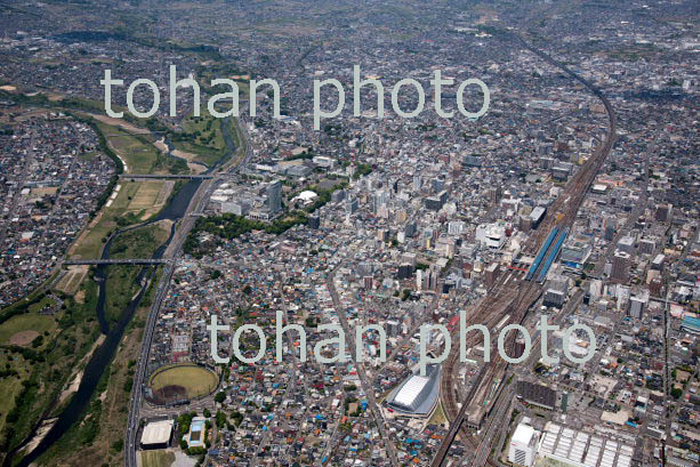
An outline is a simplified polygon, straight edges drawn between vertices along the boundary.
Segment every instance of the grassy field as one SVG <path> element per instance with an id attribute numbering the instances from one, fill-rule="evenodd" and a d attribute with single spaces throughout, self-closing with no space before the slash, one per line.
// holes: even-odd
<path id="1" fill-rule="evenodd" d="M 19 333 L 30 331 L 43 337 L 43 345 L 0 348 L 0 459 L 28 436 L 41 418 L 57 414 L 54 403 L 69 384 L 68 378 L 82 368 L 84 355 L 93 347 L 100 333 L 95 311 L 97 307 L 97 285 L 93 278 L 93 270 L 88 267 L 70 267 L 56 289 L 65 305 L 53 316 L 41 315 L 37 312 L 48 304 L 43 289 L 30 292 L 26 299 L 1 311 L 6 320 L 0 326 L 0 347 Z M 74 427 L 47 455 L 61 454 L 58 458 L 67 462 L 47 463 L 51 465 L 123 465 L 123 434 L 131 391 L 133 374 L 148 308 L 143 306 L 129 327 L 115 359 L 105 375 L 82 422 Z M 68 253 L 71 257 L 98 258 L 108 236 L 117 229 L 151 218 L 164 206 L 172 191 L 174 183 L 160 180 L 131 182 L 124 180 L 118 182 L 120 189 L 107 203 Z M 188 173 L 185 161 L 169 157 L 153 145 L 154 139 L 149 129 L 132 128 L 109 121 L 98 121 L 93 124 L 106 140 L 108 154 L 115 152 L 126 164 L 126 173 L 148 173 L 157 174 Z M 169 229 L 153 226 L 152 236 L 139 229 L 141 236 L 127 237 L 127 245 L 122 251 L 123 255 L 149 256 L 169 233 Z M 207 129 L 205 122 L 194 122 L 192 128 L 200 128 L 210 133 L 194 145 L 210 158 L 222 142 L 218 120 Z M 39 106 L 64 105 L 67 109 L 103 113 L 100 103 L 75 99 L 42 99 L 30 104 Z M 110 279 L 108 294 L 131 298 L 133 279 L 121 277 L 117 280 Z M 110 266 L 118 274 L 124 272 Z M 141 268 L 131 267 L 132 272 Z M 86 159 L 96 156 L 90 153 Z"/>
<path id="2" fill-rule="evenodd" d="M 126 164 L 125 173 L 130 174 L 163 174 L 187 172 L 186 164 L 179 164 L 177 160 L 161 153 L 152 143 L 148 135 L 139 135 L 131 133 L 122 128 L 98 121 L 94 124 L 105 137 L 109 145 Z"/>
<path id="3" fill-rule="evenodd" d="M 180 386 L 186 389 L 187 393 L 190 398 L 203 396 L 209 394 L 216 389 L 219 380 L 218 375 L 207 369 L 202 367 L 187 365 L 175 365 L 157 370 L 151 378 L 149 383 L 152 389 L 156 391 L 167 386 Z"/>
<path id="4" fill-rule="evenodd" d="M 132 230 L 122 234 L 113 242 L 110 256 L 115 259 L 124 258 L 150 258 L 159 246 L 165 242 L 169 235 L 170 221 L 161 221 L 161 222 Z M 113 320 L 117 320 L 141 286 L 135 281 L 141 268 L 137 266 L 127 265 L 110 266 L 108 270 L 106 311 L 108 317 Z"/>
<path id="5" fill-rule="evenodd" d="M 45 296 L 45 297 L 29 306 L 28 309 L 29 312 L 37 313 L 45 309 L 53 309 L 57 304 L 56 300 L 50 296 Z"/>
<path id="6" fill-rule="evenodd" d="M 170 467 L 175 460 L 175 455 L 172 451 L 158 450 L 154 450 L 152 451 L 141 451 L 141 465 L 144 467 Z"/>
<path id="7" fill-rule="evenodd" d="M 173 186 L 172 182 L 166 182 L 158 180 L 136 181 L 125 181 L 119 184 L 119 192 L 109 205 L 104 207 L 102 211 L 93 221 L 79 238 L 69 252 L 69 256 L 76 258 L 99 258 L 105 241 L 111 233 L 121 227 L 147 220 L 157 214 L 164 205 L 170 195 Z"/>
<path id="8" fill-rule="evenodd" d="M 27 313 L 10 318 L 9 320 L 0 325 L 0 344 L 5 345 L 9 344 L 26 346 L 36 337 L 45 333 L 53 333 L 57 325 L 56 320 L 51 316 L 32 313 Z"/>
<path id="9" fill-rule="evenodd" d="M 161 181 L 156 180 L 139 183 L 136 191 L 127 207 L 127 212 L 131 212 L 140 215 L 141 220 L 145 220 L 158 213 L 165 205 L 175 185 L 175 181 Z"/>
<path id="10" fill-rule="evenodd" d="M 55 444 L 40 459 L 42 465 L 124 465 L 124 428 L 127 422 L 128 407 L 130 400 L 136 363 L 139 357 L 145 324 L 156 289 L 152 286 L 126 330 L 115 357 L 93 397 L 93 401 L 82 422 L 74 426 Z"/>
<path id="11" fill-rule="evenodd" d="M 0 368 L 13 374 L 2 378 L 0 382 L 0 392 L 3 396 L 0 406 L 0 451 L 7 452 L 18 445 L 29 433 L 38 420 L 47 412 L 62 390 L 69 376 L 79 361 L 92 346 L 99 334 L 99 327 L 96 318 L 97 288 L 95 282 L 86 278 L 78 293 L 82 298 L 80 303 L 72 297 L 65 297 L 65 309 L 61 309 L 54 317 L 41 315 L 28 311 L 7 320 L 1 328 L 5 338 L 9 338 L 20 330 L 33 329 L 51 333 L 51 338 L 43 337 L 43 345 L 34 348 L 30 345 L 20 350 L 13 348 L 0 349 Z M 42 299 L 36 302 L 36 306 L 42 306 Z"/>
<path id="12" fill-rule="evenodd" d="M 177 148 L 183 151 L 197 155 L 191 159 L 194 162 L 201 162 L 208 166 L 212 166 L 224 156 L 226 152 L 226 147 L 222 132 L 221 125 L 227 123 L 222 119 L 217 119 L 208 114 L 207 110 L 203 110 L 200 117 L 190 116 L 184 119 L 182 123 L 182 132 L 175 135 L 174 137 Z"/>
<path id="13" fill-rule="evenodd" d="M 3 370 L 7 369 L 8 364 L 17 374 L 3 376 L 0 380 L 0 394 L 3 394 L 0 398 L 0 431 L 4 428 L 6 417 L 10 411 L 14 406 L 15 400 L 22 390 L 22 382 L 28 377 L 28 364 L 21 355 L 13 353 L 8 350 L 2 349 L 0 352 L 0 366 Z"/>
<path id="14" fill-rule="evenodd" d="M 144 221 L 153 217 L 164 207 L 173 190 L 174 185 L 173 181 L 153 180 L 130 181 L 127 179 L 122 181 L 115 187 L 116 195 L 112 194 L 102 210 L 80 236 L 69 252 L 69 256 L 75 259 L 99 258 L 105 241 L 117 228 Z M 95 127 L 103 134 L 109 146 L 126 164 L 125 173 L 144 174 L 158 174 L 185 173 L 189 171 L 186 162 L 165 155 L 152 144 L 150 135 L 136 134 L 123 128 L 100 121 L 94 121 Z"/>
<path id="15" fill-rule="evenodd" d="M 117 259 L 120 258 L 148 258 L 152 256 L 156 249 L 168 239 L 172 222 L 167 220 L 162 221 L 122 233 L 112 244 L 110 257 Z"/>

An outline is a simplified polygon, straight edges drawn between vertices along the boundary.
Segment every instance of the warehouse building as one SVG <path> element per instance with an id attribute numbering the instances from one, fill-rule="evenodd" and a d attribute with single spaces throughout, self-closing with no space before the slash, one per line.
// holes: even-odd
<path id="1" fill-rule="evenodd" d="M 580 431 L 551 422 L 547 422 L 538 451 L 538 456 L 558 461 L 567 466 L 584 467 L 629 467 L 632 463 L 634 448 L 628 444 L 599 435 Z"/>

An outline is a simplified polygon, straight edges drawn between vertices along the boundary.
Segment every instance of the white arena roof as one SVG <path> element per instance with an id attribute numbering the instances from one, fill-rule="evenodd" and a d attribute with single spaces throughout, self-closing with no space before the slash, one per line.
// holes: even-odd
<path id="1" fill-rule="evenodd" d="M 318 194 L 313 191 L 309 190 L 305 190 L 300 193 L 292 199 L 293 202 L 299 200 L 300 200 L 305 203 L 309 203 L 313 201 L 314 199 L 318 197 Z"/>
<path id="2" fill-rule="evenodd" d="M 413 375 L 403 386 L 394 398 L 394 403 L 408 407 L 412 407 L 416 399 L 421 393 L 430 380 L 430 378 L 417 375 Z"/>
<path id="3" fill-rule="evenodd" d="M 402 413 L 412 414 L 418 416 L 426 415 L 434 409 L 439 395 L 440 366 L 436 364 L 432 364 L 427 367 L 425 377 L 415 373 L 403 381 L 404 382 L 394 390 L 387 400 L 387 405 Z"/>
<path id="4" fill-rule="evenodd" d="M 169 442 L 174 423 L 173 420 L 163 420 L 165 421 L 153 422 L 146 425 L 141 436 L 141 445 L 143 446 L 165 444 Z"/>

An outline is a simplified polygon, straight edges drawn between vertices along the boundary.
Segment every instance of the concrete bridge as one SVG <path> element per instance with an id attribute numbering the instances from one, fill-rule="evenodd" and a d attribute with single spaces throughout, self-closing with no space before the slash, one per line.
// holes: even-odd
<path id="1" fill-rule="evenodd" d="M 162 179 L 183 179 L 187 180 L 204 179 L 211 179 L 215 177 L 213 175 L 199 174 L 133 174 L 120 174 L 120 178 L 130 180 L 149 179 L 153 179 L 157 180 Z"/>
<path id="2" fill-rule="evenodd" d="M 153 265 L 168 264 L 170 261 L 166 259 L 142 258 L 130 259 L 103 259 L 67 260 L 62 263 L 67 266 L 76 265 Z"/>

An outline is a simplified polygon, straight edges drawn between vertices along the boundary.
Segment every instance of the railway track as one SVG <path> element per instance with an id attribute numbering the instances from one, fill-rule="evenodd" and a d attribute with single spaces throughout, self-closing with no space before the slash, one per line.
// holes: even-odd
<path id="1" fill-rule="evenodd" d="M 493 418 L 489 419 L 492 409 L 496 415 L 503 413 L 503 405 L 508 397 L 502 397 L 503 382 L 509 365 L 496 354 L 492 361 L 484 364 L 467 394 L 462 397 L 457 389 L 459 350 L 453 348 L 446 364 L 441 389 L 446 415 L 451 421 L 450 430 L 433 459 L 432 466 L 439 467 L 443 465 L 457 436 L 461 431 L 463 441 L 476 455 L 469 465 L 498 465 L 483 455 L 494 429 Z M 582 84 L 603 103 L 609 122 L 607 134 L 604 142 L 569 181 L 564 192 L 551 206 L 547 216 L 538 230 L 530 239 L 526 248 L 535 253 L 540 249 L 546 238 L 555 227 L 569 230 L 573 224 L 585 196 L 616 140 L 616 116 L 608 99 L 597 87 L 546 53 L 532 46 L 516 33 L 508 32 L 507 37 L 547 62 L 560 69 Z M 492 299 L 486 297 L 476 309 L 488 318 L 483 322 L 490 330 L 506 316 L 510 314 L 509 322 L 519 324 L 523 322 L 531 305 L 538 299 L 543 289 L 537 282 L 531 282 L 516 278 L 516 282 L 507 286 L 502 282 L 491 290 Z M 487 420 L 487 428 L 482 439 L 468 431 L 464 424 L 470 413 L 482 413 Z M 506 350 L 512 350 L 516 333 L 510 333 L 506 346 Z M 469 345 L 479 340 L 481 333 L 473 333 L 468 340 Z M 508 291 L 517 290 L 516 297 L 509 301 Z M 500 381 L 500 385 L 495 394 L 488 390 Z M 479 424 L 482 420 L 473 420 Z"/>

